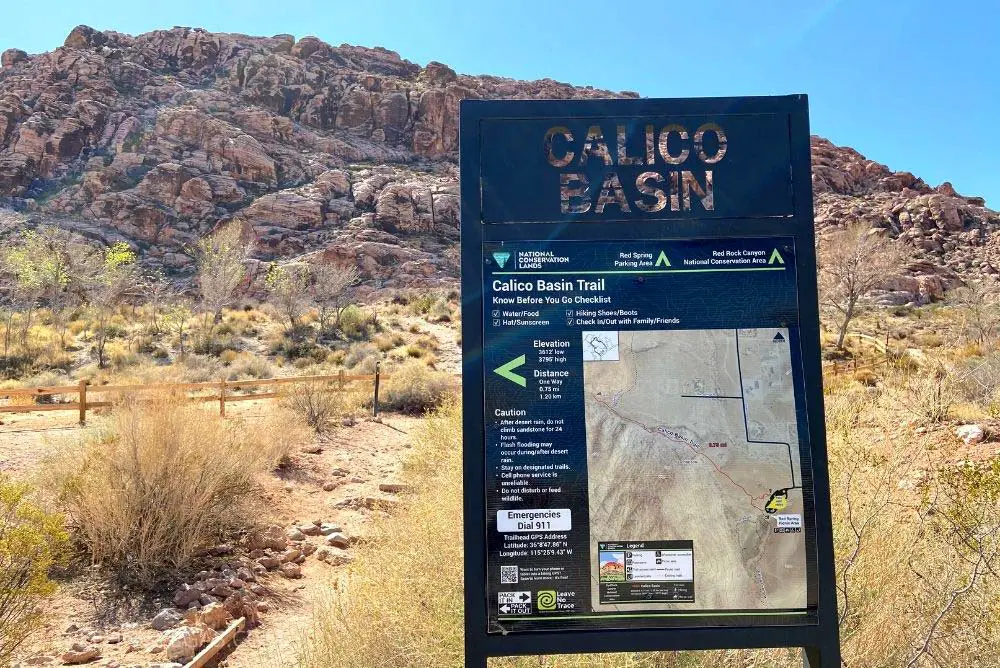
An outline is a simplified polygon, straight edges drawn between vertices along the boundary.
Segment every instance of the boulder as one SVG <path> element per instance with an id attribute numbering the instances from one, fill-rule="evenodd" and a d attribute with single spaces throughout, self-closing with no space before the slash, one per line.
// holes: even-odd
<path id="1" fill-rule="evenodd" d="M 16 48 L 12 48 L 4 51 L 0 56 L 0 68 L 5 69 L 11 68 L 20 63 L 28 60 L 28 54 L 24 51 Z"/>
<path id="2" fill-rule="evenodd" d="M 203 647 L 215 638 L 216 632 L 211 628 L 202 624 L 185 626 L 166 632 L 166 645 L 165 650 L 167 658 L 172 661 L 187 662 Z"/>
<path id="3" fill-rule="evenodd" d="M 185 608 L 192 602 L 197 601 L 203 592 L 199 589 L 197 589 L 185 584 L 180 589 L 176 591 L 173 600 L 174 605 L 181 608 Z"/>
<path id="4" fill-rule="evenodd" d="M 250 550 L 261 549 L 283 550 L 287 547 L 289 540 L 281 526 L 275 525 L 271 525 L 262 532 L 251 534 L 247 541 L 247 546 Z"/>
<path id="5" fill-rule="evenodd" d="M 962 440 L 967 445 L 972 445 L 980 443 L 985 439 L 985 431 L 980 425 L 974 424 L 966 424 L 956 428 L 955 432 L 956 436 Z"/>
<path id="6" fill-rule="evenodd" d="M 350 539 L 345 535 L 341 533 L 333 533 L 327 536 L 326 541 L 327 544 L 333 547 L 342 548 L 346 548 L 350 546 Z"/>
<path id="7" fill-rule="evenodd" d="M 101 653 L 97 647 L 81 643 L 73 643 L 73 645 L 66 651 L 60 657 L 63 663 L 69 665 L 75 665 L 88 663 L 100 657 Z"/>
<path id="8" fill-rule="evenodd" d="M 280 570 L 281 575 L 286 578 L 293 579 L 302 577 L 301 567 L 295 563 L 289 562 L 281 565 Z"/>

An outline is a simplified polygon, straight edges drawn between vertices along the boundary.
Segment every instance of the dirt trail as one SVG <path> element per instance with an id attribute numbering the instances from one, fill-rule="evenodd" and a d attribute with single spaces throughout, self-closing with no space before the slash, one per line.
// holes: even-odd
<path id="1" fill-rule="evenodd" d="M 410 446 L 409 432 L 421 421 L 417 418 L 389 415 L 382 418 L 380 422 L 367 421 L 350 428 L 337 431 L 324 445 L 321 454 L 301 454 L 291 475 L 285 478 L 285 487 L 275 500 L 274 512 L 278 521 L 286 525 L 305 523 L 317 519 L 339 524 L 349 536 L 363 536 L 373 511 L 366 508 L 337 507 L 338 503 L 355 498 L 375 497 L 392 498 L 392 494 L 379 491 L 379 483 L 398 480 L 403 454 Z M 262 625 L 250 633 L 220 665 L 229 668 L 259 668 L 263 666 L 296 666 L 297 645 L 308 635 L 313 608 L 326 595 L 344 566 L 330 566 L 312 557 L 303 564 L 303 579 L 291 581 L 274 578 L 280 601 L 272 610 L 262 616 Z M 346 469 L 345 483 L 329 493 L 322 490 L 323 482 L 331 479 L 330 470 Z"/>
<path id="2" fill-rule="evenodd" d="M 74 411 L 60 412 L 9 414 L 0 415 L 0 473 L 10 474 L 20 480 L 30 479 L 36 473 L 47 457 L 53 454 L 63 447 L 77 443 L 90 427 L 83 428 L 78 425 L 78 414 Z"/>
<path id="3" fill-rule="evenodd" d="M 427 333 L 433 336 L 439 342 L 439 348 L 435 353 L 437 360 L 435 366 L 438 370 L 456 374 L 461 373 L 461 347 L 459 343 L 459 330 L 452 324 L 430 322 L 418 317 L 408 317 L 405 322 L 405 327 L 417 326 Z"/>

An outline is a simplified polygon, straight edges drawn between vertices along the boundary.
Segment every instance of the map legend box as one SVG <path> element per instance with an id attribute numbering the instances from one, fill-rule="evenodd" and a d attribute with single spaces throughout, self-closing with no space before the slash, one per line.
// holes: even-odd
<path id="1" fill-rule="evenodd" d="M 598 544 L 599 580 L 600 601 L 605 604 L 626 603 L 694 602 L 694 550 L 692 541 L 643 541 L 638 543 L 620 542 L 602 542 Z"/>

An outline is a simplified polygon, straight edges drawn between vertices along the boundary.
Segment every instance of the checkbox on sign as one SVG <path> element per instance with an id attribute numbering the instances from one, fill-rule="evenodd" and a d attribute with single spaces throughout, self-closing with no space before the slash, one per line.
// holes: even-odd
<path id="1" fill-rule="evenodd" d="M 492 316 L 495 318 L 499 317 L 500 315 L 500 311 L 498 310 L 493 310 L 492 312 Z"/>
<path id="2" fill-rule="evenodd" d="M 501 325 L 501 321 L 498 319 L 494 319 L 493 321 L 493 325 L 494 327 L 498 327 Z"/>
<path id="3" fill-rule="evenodd" d="M 568 318 L 570 319 L 567 319 L 567 325 L 571 326 L 574 324 L 574 320 L 572 318 Z"/>
<path id="4" fill-rule="evenodd" d="M 566 314 L 567 318 L 571 318 L 574 314 L 574 312 L 572 309 L 568 309 L 566 312 Z"/>

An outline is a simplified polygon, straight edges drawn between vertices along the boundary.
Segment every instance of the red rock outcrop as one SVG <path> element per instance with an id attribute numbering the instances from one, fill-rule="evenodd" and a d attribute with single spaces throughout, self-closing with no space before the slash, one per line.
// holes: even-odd
<path id="1" fill-rule="evenodd" d="M 0 55 L 0 207 L 21 209 L 38 222 L 62 225 L 93 237 L 130 240 L 148 262 L 184 271 L 190 262 L 183 249 L 224 221 L 238 218 L 257 234 L 262 261 L 318 252 L 356 263 L 369 281 L 384 286 L 431 285 L 456 280 L 458 224 L 457 150 L 458 102 L 464 98 L 590 98 L 638 95 L 575 87 L 550 80 L 518 81 L 489 76 L 465 76 L 436 61 L 421 67 L 386 49 L 330 45 L 315 37 L 252 37 L 179 27 L 135 36 L 79 26 L 54 51 L 33 56 L 12 48 Z M 948 183 L 933 189 L 909 172 L 893 172 L 850 149 L 812 139 L 817 226 L 821 236 L 836 227 L 856 222 L 878 228 L 912 248 L 913 261 L 901 271 L 886 302 L 933 299 L 968 275 L 995 275 L 1000 264 L 1000 218 L 978 198 L 959 196 Z"/>

